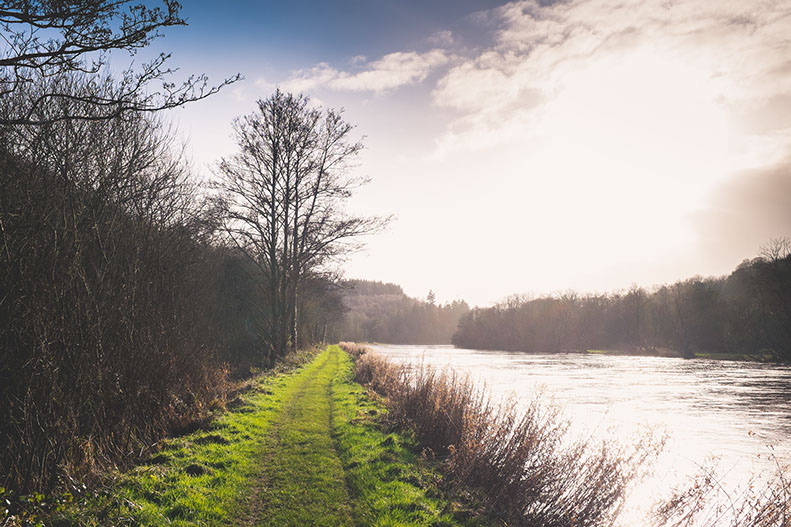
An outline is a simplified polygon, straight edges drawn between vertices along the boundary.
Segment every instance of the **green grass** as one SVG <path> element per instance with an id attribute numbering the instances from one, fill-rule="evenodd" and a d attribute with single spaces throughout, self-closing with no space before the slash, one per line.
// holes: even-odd
<path id="1" fill-rule="evenodd" d="M 318 525 L 327 526 L 341 526 L 352 525 L 351 505 L 342 466 L 331 435 L 331 385 L 341 353 L 336 347 L 322 353 L 291 382 L 283 394 L 283 402 L 264 443 L 263 457 L 263 471 L 256 494 L 262 499 L 254 506 L 249 523 L 253 525 L 282 526 Z"/>
<path id="2" fill-rule="evenodd" d="M 146 462 L 125 473 L 114 475 L 102 491 L 79 499 L 44 518 L 44 525 L 247 526 L 344 526 L 361 525 L 384 526 L 411 525 L 424 526 L 484 525 L 488 522 L 441 492 L 439 475 L 415 452 L 413 443 L 402 435 L 385 433 L 378 421 L 385 407 L 369 398 L 364 389 L 353 381 L 352 358 L 333 345 L 295 373 L 259 378 L 238 404 L 201 431 L 164 442 L 160 451 Z"/>
<path id="3" fill-rule="evenodd" d="M 230 410 L 212 423 L 206 430 L 166 441 L 160 452 L 146 462 L 123 474 L 115 475 L 115 482 L 96 494 L 52 516 L 46 523 L 56 525 L 135 525 L 158 526 L 227 525 L 235 522 L 239 511 L 248 507 L 251 485 L 260 473 L 261 444 L 267 439 L 282 399 L 298 376 L 294 374 L 260 378 L 242 398 L 243 403 Z"/>
<path id="4" fill-rule="evenodd" d="M 332 385 L 333 419 L 333 432 L 337 442 L 339 454 L 346 472 L 356 525 L 387 526 L 428 526 L 491 525 L 486 518 L 476 518 L 475 513 L 459 503 L 448 499 L 438 488 L 440 476 L 416 455 L 414 443 L 402 435 L 385 433 L 376 422 L 385 410 L 383 405 L 372 400 L 361 386 L 353 381 L 353 364 L 349 356 L 344 353 L 338 355 L 338 368 Z"/>

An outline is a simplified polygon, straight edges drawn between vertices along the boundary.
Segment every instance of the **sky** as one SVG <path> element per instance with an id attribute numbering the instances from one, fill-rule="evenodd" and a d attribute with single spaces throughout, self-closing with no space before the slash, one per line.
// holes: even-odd
<path id="1" fill-rule="evenodd" d="M 548 294 L 569 290 L 601 292 L 665 283 L 694 276 L 725 275 L 772 238 L 791 235 L 791 0 L 593 0 L 496 2 L 480 0 L 368 0 L 265 2 L 236 0 L 219 9 L 215 3 L 191 1 L 182 10 L 190 26 L 171 29 L 153 45 L 173 53 L 172 64 L 185 72 L 206 72 L 215 82 L 239 72 L 245 80 L 174 113 L 197 170 L 208 177 L 218 158 L 232 154 L 231 120 L 253 111 L 256 99 L 268 97 L 275 88 L 308 94 L 316 105 L 342 109 L 366 145 L 356 170 L 372 179 L 349 203 L 350 212 L 396 217 L 387 230 L 365 240 L 367 248 L 344 262 L 345 276 L 399 283 L 411 296 L 424 297 L 432 289 L 440 302 L 462 298 L 475 305 L 490 305 L 512 294 Z"/>

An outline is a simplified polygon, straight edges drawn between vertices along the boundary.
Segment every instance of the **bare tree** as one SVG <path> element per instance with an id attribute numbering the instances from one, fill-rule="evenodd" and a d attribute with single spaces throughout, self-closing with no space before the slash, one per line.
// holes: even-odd
<path id="1" fill-rule="evenodd" d="M 239 75 L 225 80 L 218 86 L 210 86 L 205 75 L 191 76 L 179 85 L 171 81 L 173 71 L 166 64 L 171 55 L 164 53 L 137 68 L 131 66 L 123 72 L 111 93 L 106 92 L 101 74 L 111 52 L 124 51 L 134 54 L 160 36 L 162 28 L 187 24 L 180 14 L 181 5 L 176 0 L 163 0 L 158 8 L 127 0 L 0 0 L 0 36 L 4 44 L 0 56 L 0 100 L 22 90 L 29 95 L 21 105 L 18 97 L 15 112 L 0 116 L 0 124 L 43 124 L 72 119 L 95 120 L 112 118 L 138 111 L 155 111 L 175 107 L 212 95 L 222 87 L 239 79 Z M 86 84 L 87 89 L 78 95 L 64 91 L 30 88 L 47 85 L 46 80 L 79 71 L 97 77 L 97 82 Z M 51 104 L 53 100 L 76 99 L 102 110 L 85 113 L 64 111 L 73 105 Z M 43 107 L 58 107 L 65 110 L 43 118 L 40 114 Z M 157 89 L 153 83 L 161 83 Z"/>
<path id="2" fill-rule="evenodd" d="M 256 112 L 234 121 L 234 129 L 239 152 L 219 164 L 219 188 L 224 194 L 227 213 L 226 232 L 235 245 L 244 252 L 260 274 L 257 284 L 268 299 L 268 306 L 257 307 L 267 329 L 263 339 L 268 359 L 284 354 L 288 348 L 297 346 L 298 296 L 304 281 L 325 269 L 326 263 L 357 247 L 356 237 L 377 231 L 387 221 L 379 218 L 351 216 L 342 213 L 342 206 L 356 188 L 367 181 L 349 175 L 350 164 L 362 149 L 362 144 L 351 138 L 353 127 L 343 119 L 340 112 L 310 108 L 309 98 L 285 93 L 278 90 L 268 100 L 258 100 Z"/>
<path id="3" fill-rule="evenodd" d="M 222 337 L 215 328 L 217 258 L 209 237 L 211 217 L 204 217 L 188 167 L 173 146 L 176 141 L 155 115 L 135 113 L 125 119 L 60 121 L 43 126 L 5 126 L 0 137 L 0 469 L 0 486 L 37 491 L 50 486 L 64 470 L 77 477 L 104 463 L 124 463 L 130 452 L 155 441 L 165 431 L 220 391 L 222 371 L 216 359 Z M 89 75 L 72 73 L 50 79 L 56 89 L 79 96 Z M 63 99 L 57 102 L 72 105 L 73 112 L 91 112 L 97 109 L 76 99 Z"/>

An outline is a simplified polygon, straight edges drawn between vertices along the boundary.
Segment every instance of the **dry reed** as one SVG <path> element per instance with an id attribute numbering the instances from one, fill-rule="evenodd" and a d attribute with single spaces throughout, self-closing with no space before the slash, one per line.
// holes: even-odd
<path id="1" fill-rule="evenodd" d="M 510 525 L 554 527 L 611 525 L 624 502 L 627 489 L 661 448 L 659 441 L 648 437 L 628 447 L 608 442 L 572 442 L 567 435 L 567 425 L 559 419 L 558 411 L 534 399 L 525 409 L 512 400 L 496 405 L 483 389 L 477 388 L 470 380 L 451 371 L 441 373 L 425 365 L 411 370 L 396 365 L 373 352 L 361 353 L 360 346 L 344 344 L 343 349 L 357 354 L 356 379 L 385 397 L 389 423 L 396 428 L 412 430 L 421 447 L 441 460 L 442 468 L 454 484 L 478 490 L 488 508 Z"/>
<path id="2" fill-rule="evenodd" d="M 654 508 L 652 516 L 653 524 L 658 527 L 791 527 L 791 484 L 784 475 L 785 472 L 772 453 L 772 457 L 777 463 L 776 472 L 763 481 L 754 477 L 738 488 L 727 489 L 718 479 L 712 469 L 704 468 L 686 485 L 677 490 L 668 498 L 663 500 Z"/>
<path id="3" fill-rule="evenodd" d="M 359 344 L 341 343 L 342 348 L 357 358 L 356 379 L 385 397 L 389 423 L 396 428 L 413 430 L 419 445 L 442 461 L 441 466 L 454 484 L 479 490 L 487 506 L 510 525 L 552 527 L 613 525 L 624 502 L 629 484 L 644 473 L 662 444 L 651 437 L 646 437 L 627 447 L 610 442 L 573 442 L 567 438 L 567 426 L 559 419 L 558 410 L 542 404 L 535 398 L 526 409 L 520 410 L 512 400 L 497 405 L 468 379 L 453 372 L 440 372 L 425 366 L 410 369 L 399 366 Z M 645 524 L 657 527 L 791 527 L 791 486 L 778 461 L 776 474 L 763 482 L 754 478 L 737 490 L 726 491 L 710 470 L 704 470 L 689 483 L 655 505 Z"/>

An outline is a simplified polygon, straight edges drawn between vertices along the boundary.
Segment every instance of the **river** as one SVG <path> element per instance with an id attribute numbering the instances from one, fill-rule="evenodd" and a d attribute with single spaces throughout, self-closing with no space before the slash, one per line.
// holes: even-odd
<path id="1" fill-rule="evenodd" d="M 643 504 L 667 493 L 674 486 L 681 484 L 704 466 L 715 470 L 725 488 L 731 490 L 754 476 L 768 477 L 776 473 L 778 464 L 791 463 L 791 368 L 753 362 L 600 355 L 596 354 L 538 354 L 460 349 L 449 346 L 372 345 L 373 350 L 396 361 L 415 364 L 422 362 L 441 368 L 449 367 L 469 375 L 478 383 L 484 383 L 495 399 L 513 395 L 521 402 L 527 403 L 540 390 L 542 399 L 561 408 L 563 418 L 570 422 L 572 436 L 610 438 L 614 436 L 623 442 L 633 441 L 640 434 L 651 428 L 667 435 L 668 441 L 656 464 L 652 477 L 632 492 Z"/>

